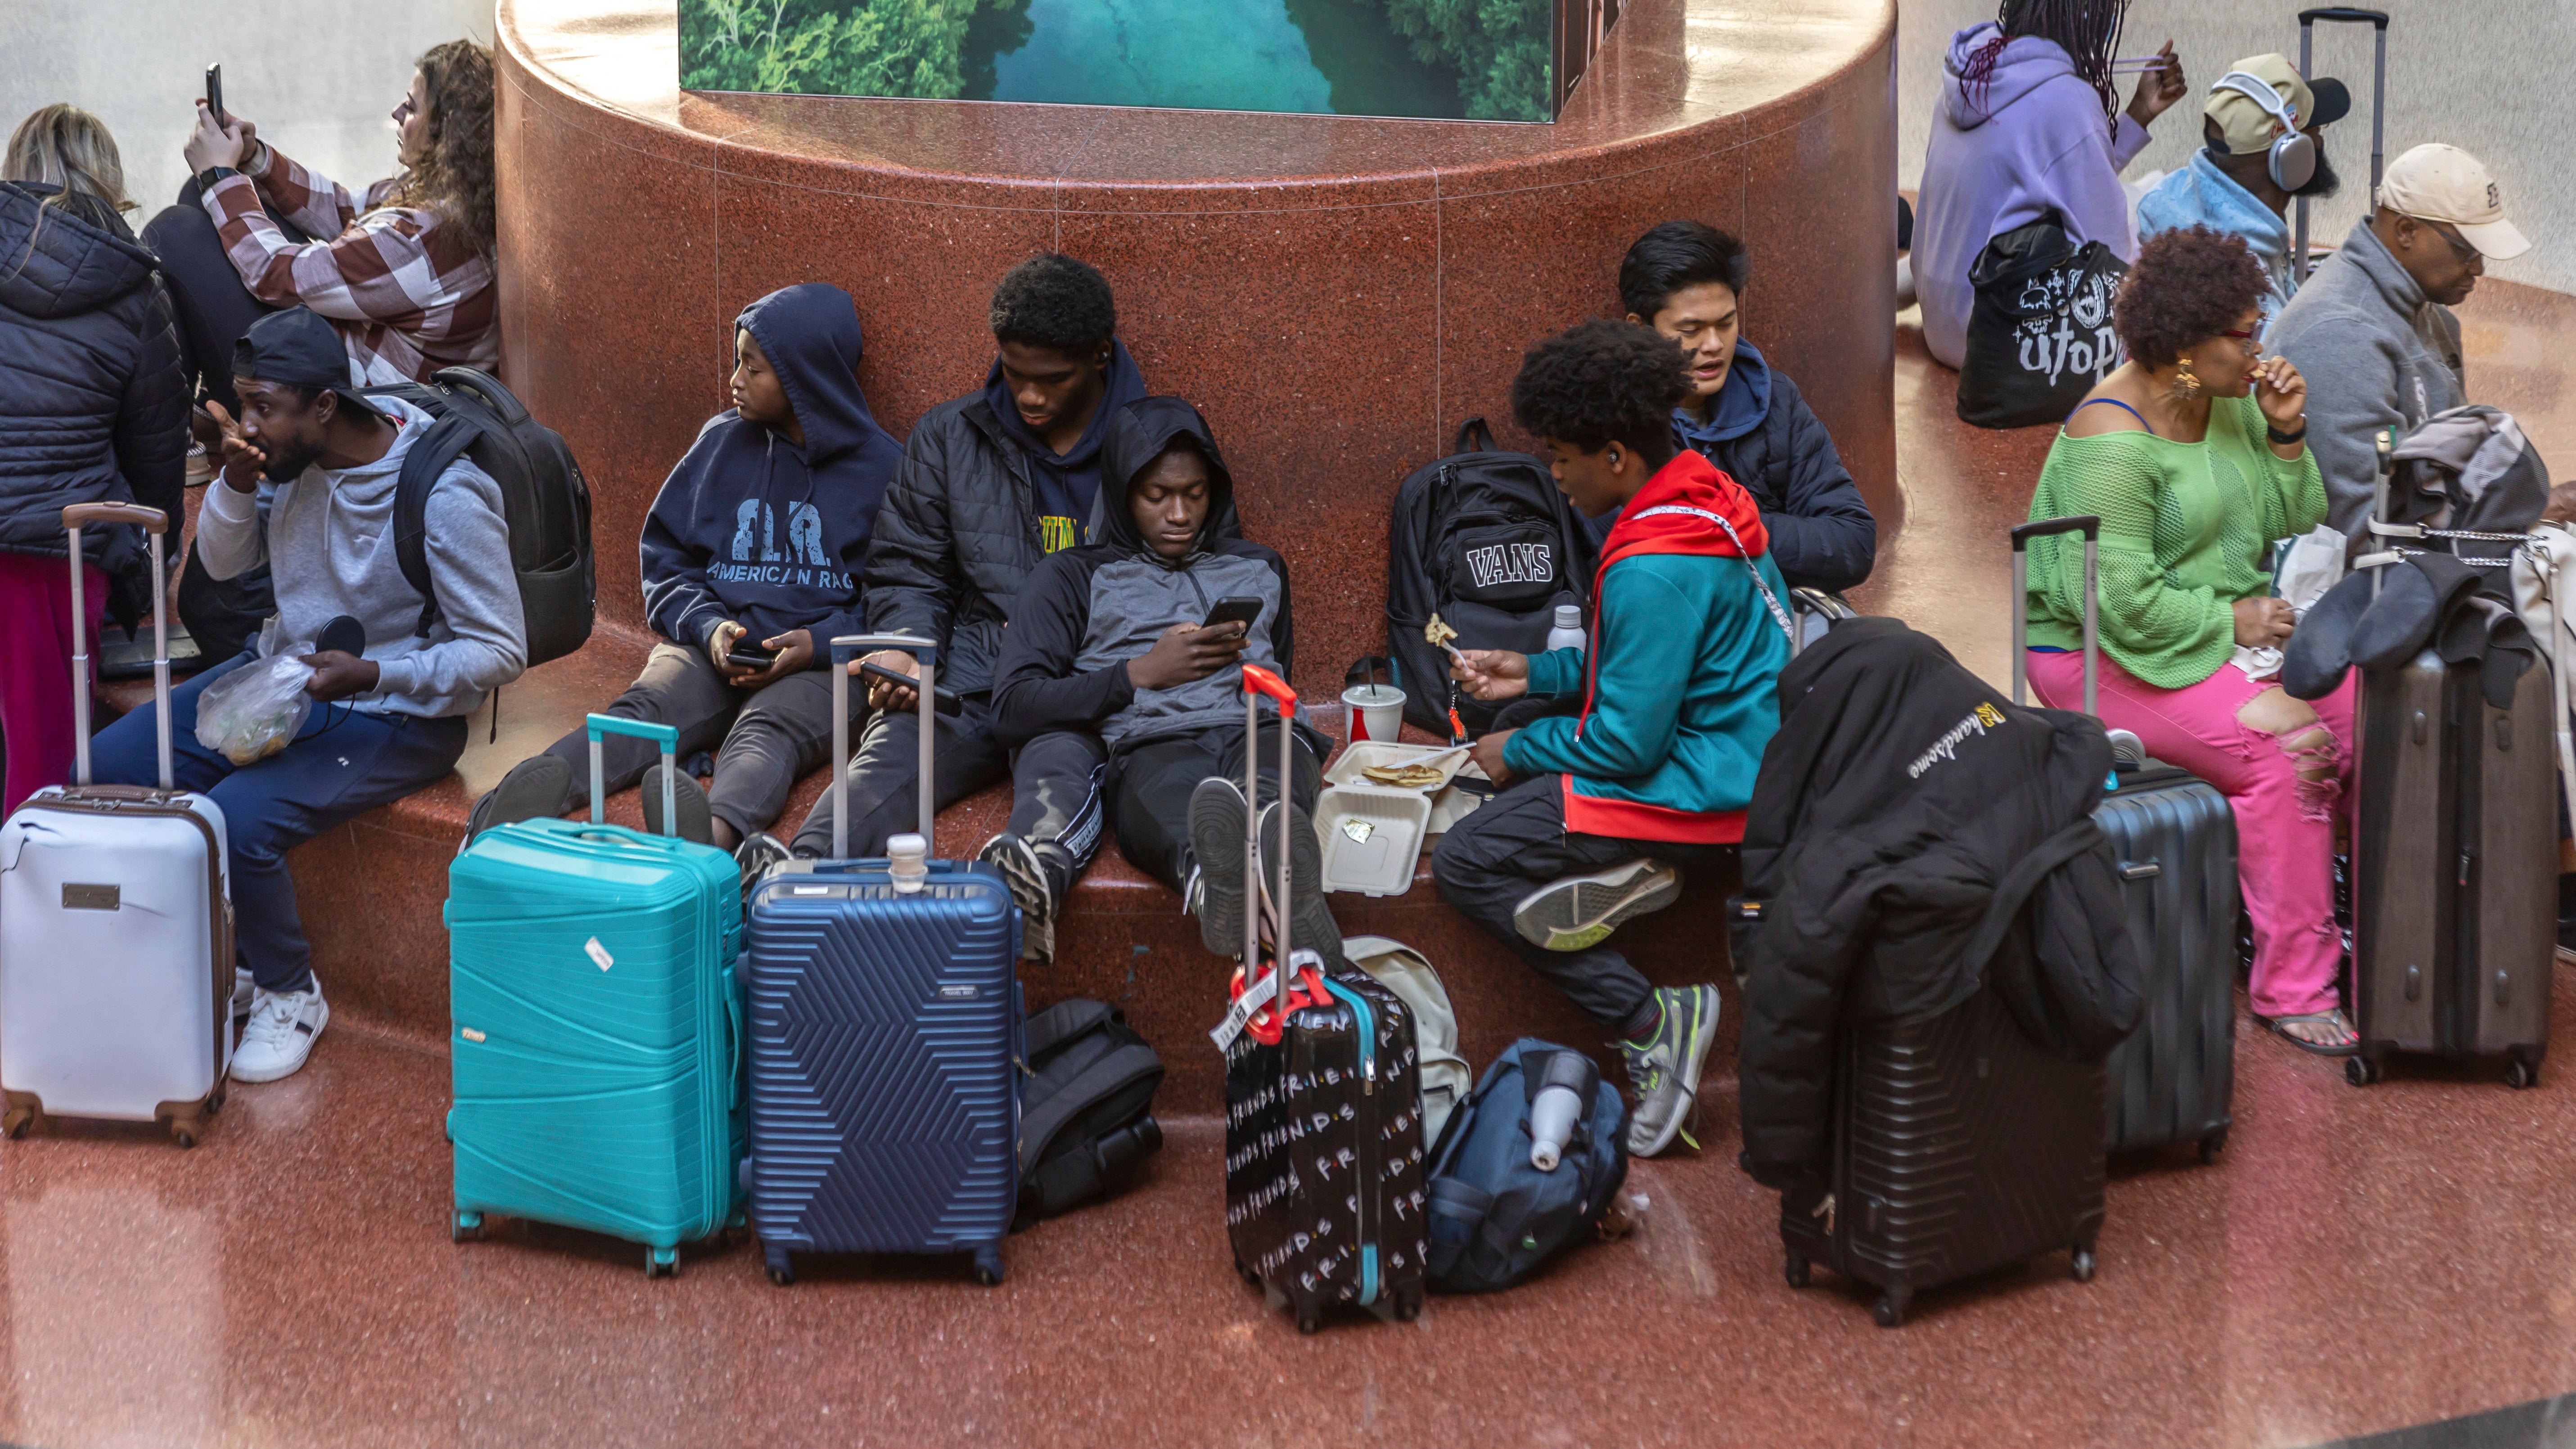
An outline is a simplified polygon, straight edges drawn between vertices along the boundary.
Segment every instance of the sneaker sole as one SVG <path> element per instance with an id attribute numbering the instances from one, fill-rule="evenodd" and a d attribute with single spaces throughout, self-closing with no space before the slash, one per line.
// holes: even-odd
<path id="1" fill-rule="evenodd" d="M 1232 959 L 1241 957 L 1246 906 L 1243 889 L 1246 804 L 1231 782 L 1210 780 L 1193 790 L 1189 819 L 1192 855 L 1199 868 L 1202 896 L 1198 917 L 1204 947 L 1214 955 Z"/>
<path id="2" fill-rule="evenodd" d="M 1022 959 L 1045 963 L 1052 957 L 1052 920 L 1047 907 L 1048 889 L 1041 864 L 1024 844 L 1019 849 L 995 849 L 999 836 L 978 854 L 978 861 L 994 866 L 1001 874 L 1023 919 Z"/>
<path id="3" fill-rule="evenodd" d="M 237 1055 L 229 1075 L 232 1081 L 255 1084 L 274 1081 L 293 1075 L 309 1062 L 312 1051 L 330 1018 L 330 1011 L 326 1001 L 320 1005 L 318 1018 L 311 1033 L 307 1038 L 305 1052 L 290 1065 L 271 1072 L 246 1072 L 240 1068 Z"/>
<path id="4" fill-rule="evenodd" d="M 1291 949 L 1314 949 L 1327 967 L 1337 968 L 1343 964 L 1339 928 L 1324 897 L 1321 881 L 1321 843 L 1305 813 L 1291 807 L 1290 822 L 1290 937 Z M 1263 811 L 1261 839 L 1265 842 L 1275 841 L 1279 829 L 1274 814 L 1281 807 L 1275 802 Z"/>
<path id="5" fill-rule="evenodd" d="M 1698 1017 L 1685 1041 L 1685 1049 L 1679 1071 L 1689 1106 L 1670 1120 L 1661 1134 L 1649 1145 L 1641 1146 L 1632 1140 L 1628 1148 L 1631 1157 L 1656 1157 L 1668 1148 L 1697 1111 L 1697 1092 L 1705 1057 L 1713 1042 L 1722 1000 L 1712 988 L 1701 988 L 1693 993 L 1695 1013 Z"/>
<path id="6" fill-rule="evenodd" d="M 467 824 L 467 842 L 493 826 L 559 816 L 569 807 L 572 775 L 568 767 L 550 771 L 538 765 L 539 759 L 561 764 L 555 757 L 541 755 L 512 768 L 474 807 Z"/>
<path id="7" fill-rule="evenodd" d="M 1583 950 L 1603 940 L 1627 920 L 1665 908 L 1677 900 L 1681 879 L 1672 868 L 1646 860 L 1618 870 L 1559 881 L 1530 894 L 1515 906 L 1513 917 L 1516 930 L 1527 940 L 1548 950 L 1566 952 Z"/>
<path id="8" fill-rule="evenodd" d="M 713 819 L 704 790 L 693 775 L 676 770 L 677 837 L 694 844 L 711 845 Z M 640 804 L 647 834 L 666 834 L 659 791 L 661 772 L 658 762 L 648 773 L 642 785 Z"/>

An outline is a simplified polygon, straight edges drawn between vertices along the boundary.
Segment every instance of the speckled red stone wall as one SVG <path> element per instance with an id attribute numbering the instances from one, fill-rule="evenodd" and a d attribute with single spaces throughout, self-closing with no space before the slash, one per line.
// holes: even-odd
<path id="1" fill-rule="evenodd" d="M 512 386 L 572 441 L 595 487 L 603 615 L 640 621 L 633 539 L 659 480 L 724 396 L 732 315 L 756 296 L 796 281 L 832 280 L 856 296 L 868 344 L 860 375 L 879 417 L 900 433 L 934 403 L 979 386 L 991 355 L 985 308 L 994 280 L 1022 257 L 1056 248 L 1099 265 L 1118 291 L 1122 332 L 1153 387 L 1199 403 L 1227 449 L 1248 528 L 1288 556 L 1299 592 L 1300 688 L 1336 687 L 1344 663 L 1381 647 L 1385 506 L 1406 472 L 1443 452 L 1465 416 L 1506 417 L 1508 382 L 1530 342 L 1591 315 L 1615 314 L 1614 265 L 1636 233 L 1667 217 L 1691 216 L 1743 234 L 1754 252 L 1746 330 L 1822 416 L 1889 533 L 1897 521 L 1891 381 L 1894 190 L 1890 0 L 1822 0 L 1786 9 L 1720 0 L 1638 0 L 1555 126 L 678 93 L 669 9 L 623 0 L 505 0 L 500 9 L 500 238 L 505 364 Z"/>

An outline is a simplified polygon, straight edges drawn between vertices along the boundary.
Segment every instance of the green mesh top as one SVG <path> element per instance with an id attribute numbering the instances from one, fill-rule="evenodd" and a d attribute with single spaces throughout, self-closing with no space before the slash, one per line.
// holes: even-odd
<path id="1" fill-rule="evenodd" d="M 2285 461 L 2270 451 L 2260 408 L 2248 397 L 2214 399 L 2205 442 L 2185 443 L 2127 430 L 2080 438 L 2058 434 L 2040 474 L 2028 516 L 2031 520 L 2095 513 L 2102 517 L 2098 583 L 2100 640 L 2105 653 L 2136 678 L 2160 688 L 2184 688 L 2208 678 L 2229 660 L 2234 644 L 2233 601 L 2271 591 L 2263 559 L 2271 541 L 2307 531 L 2325 519 L 2327 497 L 2312 453 Z M 2029 644 L 2073 650 L 2081 647 L 2082 538 L 2069 533 L 2031 541 L 2028 562 Z"/>

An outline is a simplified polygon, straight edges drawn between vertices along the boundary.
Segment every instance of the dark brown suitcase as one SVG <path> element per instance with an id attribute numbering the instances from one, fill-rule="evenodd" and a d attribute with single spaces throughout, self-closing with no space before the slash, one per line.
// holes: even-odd
<path id="1" fill-rule="evenodd" d="M 1873 1316 L 1885 1328 L 1902 1324 L 1917 1292 L 2060 1249 L 2071 1249 L 2073 1277 L 2089 1282 L 2104 1211 L 2105 1068 L 2055 1057 L 2027 1039 L 1989 987 L 1954 1009 L 1918 1023 L 1841 1031 L 1837 1049 L 1829 1176 L 1783 1192 L 1781 1226 L 1789 1284 L 1804 1287 L 1812 1264 L 1880 1290 Z"/>

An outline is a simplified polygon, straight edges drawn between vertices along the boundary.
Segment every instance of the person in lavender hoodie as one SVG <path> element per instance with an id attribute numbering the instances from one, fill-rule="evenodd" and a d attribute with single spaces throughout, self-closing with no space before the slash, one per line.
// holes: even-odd
<path id="1" fill-rule="evenodd" d="M 1991 238 L 2057 214 L 2075 246 L 2100 239 L 2125 261 L 2135 254 L 2129 202 L 2118 173 L 2148 143 L 2148 125 L 2189 91 L 2169 39 L 2140 76 L 2127 108 L 2119 110 L 2113 85 L 2114 56 L 2129 0 L 2003 0 L 1999 19 L 1956 32 L 1951 43 L 1922 177 L 1911 261 L 1927 348 L 1944 366 L 1960 367 L 1972 303 L 1971 268 Z"/>

